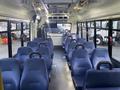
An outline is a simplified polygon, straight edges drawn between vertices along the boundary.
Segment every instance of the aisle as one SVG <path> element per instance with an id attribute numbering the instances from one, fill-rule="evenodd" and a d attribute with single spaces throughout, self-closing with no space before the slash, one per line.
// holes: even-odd
<path id="1" fill-rule="evenodd" d="M 63 51 L 59 48 L 57 48 L 57 50 L 56 48 L 54 52 L 53 67 L 51 76 L 51 80 L 49 90 L 75 90 L 73 84 L 71 77 L 70 72 L 68 68 L 66 60 L 65 60 Z"/>

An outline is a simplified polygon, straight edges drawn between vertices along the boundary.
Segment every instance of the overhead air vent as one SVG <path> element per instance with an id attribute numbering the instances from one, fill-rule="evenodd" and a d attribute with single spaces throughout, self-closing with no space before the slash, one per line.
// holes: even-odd
<path id="1" fill-rule="evenodd" d="M 66 16 L 52 16 L 47 18 L 50 20 L 48 21 L 53 22 L 67 22 L 68 21 L 68 17 Z"/>
<path id="2" fill-rule="evenodd" d="M 57 19 L 59 17 L 53 17 L 53 19 Z"/>
<path id="3" fill-rule="evenodd" d="M 43 3 L 49 4 L 53 4 L 58 3 L 56 4 L 65 3 L 74 3 L 78 0 L 42 0 L 45 2 Z"/>

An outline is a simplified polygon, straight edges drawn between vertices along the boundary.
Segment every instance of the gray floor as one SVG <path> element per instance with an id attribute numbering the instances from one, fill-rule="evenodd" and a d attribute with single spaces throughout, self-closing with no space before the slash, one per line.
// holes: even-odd
<path id="1" fill-rule="evenodd" d="M 60 49 L 55 49 L 54 58 L 53 63 L 53 67 L 51 75 L 51 81 L 49 87 L 50 85 L 49 90 L 75 90 L 74 87 L 71 77 L 70 70 L 68 68 L 67 63 L 64 57 L 63 51 Z"/>

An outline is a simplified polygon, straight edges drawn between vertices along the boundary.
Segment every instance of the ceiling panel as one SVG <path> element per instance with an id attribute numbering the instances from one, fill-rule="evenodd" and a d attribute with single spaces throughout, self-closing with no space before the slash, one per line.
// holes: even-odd
<path id="1" fill-rule="evenodd" d="M 43 0 L 45 4 L 46 3 L 48 4 L 51 3 L 74 3 L 78 1 L 79 0 Z"/>
<path id="2" fill-rule="evenodd" d="M 33 11 L 31 7 L 31 6 L 30 2 L 28 5 L 24 3 L 21 2 L 24 0 L 0 0 L 0 15 L 3 16 L 11 17 L 15 18 L 28 19 L 29 19 L 31 15 L 33 12 L 31 11 Z M 28 0 L 30 1 L 32 0 Z"/>

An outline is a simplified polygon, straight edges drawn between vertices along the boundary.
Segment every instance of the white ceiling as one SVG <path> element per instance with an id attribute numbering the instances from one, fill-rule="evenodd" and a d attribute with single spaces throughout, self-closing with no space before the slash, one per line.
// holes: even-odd
<path id="1" fill-rule="evenodd" d="M 48 3 L 52 4 L 53 3 L 58 3 L 56 4 L 61 3 L 74 3 L 78 1 L 79 0 L 43 0 L 44 2 L 45 3 L 50 4 Z"/>
<path id="2" fill-rule="evenodd" d="M 77 15 L 79 20 L 91 19 L 104 18 L 111 18 L 117 15 L 117 16 L 120 15 L 120 8 L 119 10 L 120 6 L 120 0 L 93 0 L 96 2 L 94 3 L 88 4 L 90 5 L 86 7 L 81 10 L 78 14 L 79 15 Z"/>
<path id="3" fill-rule="evenodd" d="M 0 0 L 0 16 L 4 16 L 16 18 L 23 19 L 30 19 L 33 12 L 32 5 L 31 7 L 31 2 L 30 1 L 32 0 L 27 0 L 29 1 L 28 4 L 26 4 L 22 2 L 24 0 Z"/>

